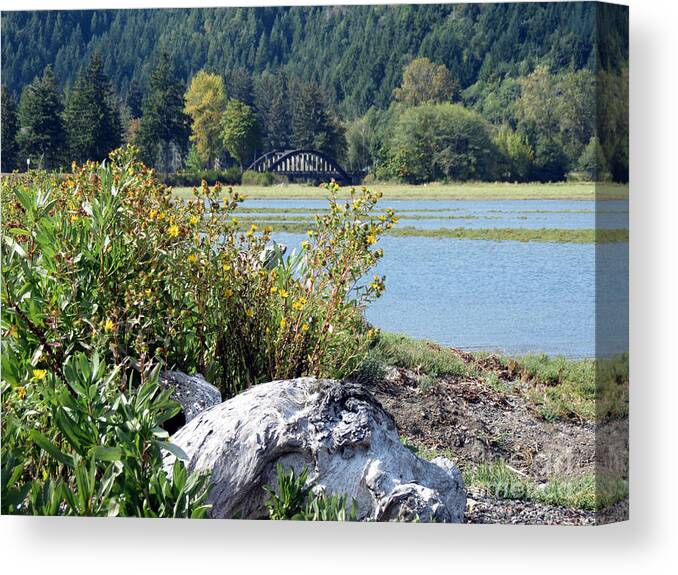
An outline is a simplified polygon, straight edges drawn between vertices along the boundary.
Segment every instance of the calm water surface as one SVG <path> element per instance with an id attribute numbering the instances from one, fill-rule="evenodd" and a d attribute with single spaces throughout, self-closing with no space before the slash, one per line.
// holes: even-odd
<path id="1" fill-rule="evenodd" d="M 596 292 L 605 295 L 605 305 L 624 310 L 628 307 L 628 244 L 581 244 L 470 240 L 386 236 L 380 241 L 386 253 L 375 272 L 386 276 L 387 291 L 367 311 L 367 318 L 380 328 L 468 350 L 484 350 L 515 354 L 536 352 L 573 357 L 604 356 L 628 350 L 628 314 L 606 314 L 604 338 L 595 339 Z M 600 201 L 597 215 L 593 201 L 514 200 L 510 201 L 384 201 L 382 205 L 431 217 L 423 220 L 403 219 L 400 225 L 432 228 L 443 227 L 530 227 L 591 228 L 596 225 L 615 228 L 628 226 L 627 202 Z M 246 202 L 245 207 L 267 207 L 321 209 L 327 206 L 323 200 L 257 200 Z M 294 248 L 305 238 L 297 234 L 276 234 L 275 238 Z M 467 220 L 441 219 L 440 215 L 475 216 Z M 446 211 L 427 212 L 422 210 L 442 208 Z"/>

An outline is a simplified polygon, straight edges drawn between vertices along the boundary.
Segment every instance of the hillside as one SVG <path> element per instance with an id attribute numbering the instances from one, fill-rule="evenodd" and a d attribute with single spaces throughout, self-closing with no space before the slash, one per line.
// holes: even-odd
<path id="1" fill-rule="evenodd" d="M 239 68 L 255 74 L 284 68 L 290 75 L 316 80 L 338 105 L 342 116 L 349 118 L 365 113 L 370 106 L 387 108 L 402 77 L 403 65 L 419 55 L 444 64 L 464 89 L 505 77 L 527 75 L 537 64 L 546 64 L 553 72 L 568 69 L 594 68 L 596 62 L 615 68 L 628 60 L 628 40 L 619 31 L 623 27 L 605 24 L 605 19 L 618 17 L 619 13 L 593 3 L 428 5 L 236 8 L 14 12 L 2 14 L 2 82 L 15 96 L 51 63 L 59 82 L 67 88 L 96 50 L 102 55 L 104 70 L 121 96 L 125 97 L 132 82 L 144 88 L 162 52 L 169 53 L 181 80 L 185 82 L 203 67 L 222 74 Z M 594 41 L 596 25 L 602 34 L 611 34 L 604 44 L 612 49 L 599 54 Z"/>

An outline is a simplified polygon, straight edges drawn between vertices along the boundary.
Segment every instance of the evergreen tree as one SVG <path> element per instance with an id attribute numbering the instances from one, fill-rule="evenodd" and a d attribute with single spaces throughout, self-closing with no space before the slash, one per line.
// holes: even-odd
<path id="1" fill-rule="evenodd" d="M 143 100 L 141 91 L 137 82 L 133 80 L 130 84 L 127 92 L 126 103 L 130 112 L 131 118 L 140 118 L 142 114 L 142 108 Z"/>
<path id="2" fill-rule="evenodd" d="M 315 82 L 304 82 L 293 91 L 291 115 L 292 131 L 292 145 L 297 148 L 306 148 L 318 150 L 338 159 L 343 157 L 345 149 L 345 140 L 344 131 L 330 114 L 321 91 Z"/>
<path id="3" fill-rule="evenodd" d="M 150 165 L 155 165 L 164 171 L 168 171 L 172 168 L 177 168 L 177 157 L 186 153 L 190 131 L 190 118 L 184 111 L 185 104 L 184 97 L 184 92 L 181 82 L 177 80 L 167 54 L 163 54 L 158 65 L 152 73 L 150 81 L 149 92 L 143 106 L 143 113 L 139 128 L 139 141 L 144 161 Z"/>
<path id="4" fill-rule="evenodd" d="M 235 68 L 227 72 L 225 84 L 229 97 L 234 98 L 244 103 L 250 107 L 254 107 L 253 79 L 251 75 L 246 69 L 240 68 Z"/>
<path id="5" fill-rule="evenodd" d="M 106 158 L 110 151 L 121 145 L 121 119 L 109 80 L 103 72 L 101 58 L 95 53 L 86 69 L 82 71 L 68 97 L 64 116 L 70 159 L 80 162 L 91 160 L 100 161 Z"/>
<path id="6" fill-rule="evenodd" d="M 5 85 L 1 86 L 1 103 L 0 101 L 1 113 L 1 171 L 5 173 L 10 172 L 17 168 L 17 144 L 16 140 L 17 132 L 17 124 L 16 105 Z"/>
<path id="7" fill-rule="evenodd" d="M 51 66 L 46 66 L 42 78 L 37 78 L 23 90 L 18 113 L 20 129 L 17 139 L 21 150 L 22 159 L 30 158 L 33 166 L 41 166 L 47 169 L 54 169 L 63 163 L 65 154 L 66 138 L 61 116 L 63 108 L 62 102 Z"/>
<path id="8" fill-rule="evenodd" d="M 280 72 L 276 74 L 265 73 L 260 77 L 255 86 L 255 104 L 258 124 L 260 128 L 262 144 L 265 152 L 286 149 L 290 147 L 290 117 L 288 99 L 287 81 L 284 73 Z"/>

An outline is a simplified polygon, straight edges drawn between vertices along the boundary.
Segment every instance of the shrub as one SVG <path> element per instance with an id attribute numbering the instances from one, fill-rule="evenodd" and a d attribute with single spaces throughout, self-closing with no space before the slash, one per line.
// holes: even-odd
<path id="1" fill-rule="evenodd" d="M 277 183 L 282 183 L 281 179 L 276 177 L 273 173 L 267 172 L 255 172 L 257 171 L 246 170 L 242 175 L 241 181 L 242 185 L 259 186 L 271 186 Z"/>
<path id="2" fill-rule="evenodd" d="M 195 171 L 171 173 L 162 175 L 162 182 L 168 185 L 181 187 L 196 186 L 201 186 L 203 181 L 212 186 L 218 183 L 225 185 L 236 185 L 241 183 L 241 176 L 239 168 L 234 166 L 224 170 L 206 169 Z"/>
<path id="3" fill-rule="evenodd" d="M 337 202 L 337 185 L 328 186 L 330 211 L 316 217 L 301 250 L 286 257 L 270 240 L 270 227 L 259 231 L 254 223 L 244 231 L 233 213 L 241 199 L 236 192 L 203 184 L 188 202 L 173 199 L 170 189 L 158 182 L 153 172 L 138 162 L 133 147 L 112 152 L 109 163 L 78 166 L 62 181 L 43 172 L 3 179 L 2 210 L 2 435 L 3 463 L 3 490 L 12 512 L 111 513 L 143 515 L 202 514 L 205 486 L 201 480 L 187 475 L 180 462 L 169 480 L 161 469 L 160 449 L 175 451 L 160 426 L 179 409 L 158 391 L 155 379 L 159 366 L 203 373 L 228 397 L 262 381 L 309 375 L 344 377 L 361 362 L 374 335 L 363 320 L 364 307 L 384 290 L 384 277 L 363 278 L 383 253 L 373 246 L 396 219 L 392 211 L 371 217 L 378 195 L 353 189 L 349 202 Z M 107 375 L 102 365 L 113 366 Z"/>
<path id="4" fill-rule="evenodd" d="M 158 384 L 159 365 L 144 371 L 137 390 L 124 380 L 119 369 L 108 370 L 95 352 L 91 359 L 79 353 L 69 357 L 63 365 L 63 377 L 44 369 L 25 370 L 24 359 L 3 341 L 2 360 L 2 410 L 2 513 L 54 515 L 173 517 L 204 517 L 207 512 L 208 479 L 206 475 L 188 474 L 183 461 L 186 457 L 180 449 L 167 442 L 168 434 L 160 426 L 180 410 L 179 404 L 169 399 L 169 390 L 161 391 Z M 162 451 L 169 451 L 178 456 L 169 477 L 162 468 Z"/>
<path id="5" fill-rule="evenodd" d="M 305 375 L 340 377 L 352 371 L 363 356 L 372 335 L 362 321 L 364 306 L 384 290 L 383 278 L 362 279 L 383 253 L 372 248 L 382 232 L 393 225 L 394 213 L 370 216 L 378 197 L 365 189 L 353 193 L 348 203 L 337 202 L 337 186 L 329 187 L 329 212 L 318 216 L 301 251 L 267 264 L 262 256 L 270 239 L 270 227 L 260 231 L 254 223 L 244 232 L 233 214 L 241 198 L 230 189 L 221 203 L 221 187 L 200 186 L 190 202 L 173 201 L 171 194 L 128 150 L 112 153 L 111 162 L 100 166 L 90 163 L 78 169 L 60 185 L 46 180 L 8 182 L 3 198 L 6 229 L 3 257 L 3 321 L 13 329 L 11 338 L 27 357 L 38 352 L 40 365 L 59 375 L 65 357 L 77 351 L 99 350 L 114 364 L 133 357 L 126 367 L 143 368 L 149 361 L 160 361 L 169 367 L 205 373 L 228 396 L 261 381 Z"/>

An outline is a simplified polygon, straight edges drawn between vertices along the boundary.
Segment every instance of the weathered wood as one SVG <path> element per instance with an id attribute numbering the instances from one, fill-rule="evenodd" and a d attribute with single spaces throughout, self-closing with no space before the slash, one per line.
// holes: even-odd
<path id="1" fill-rule="evenodd" d="M 297 471 L 307 468 L 315 490 L 347 495 L 356 502 L 360 519 L 383 521 L 408 520 L 462 522 L 466 496 L 460 472 L 449 460 L 441 459 L 434 463 L 419 458 L 402 444 L 393 419 L 367 390 L 356 384 L 310 377 L 260 384 L 235 397 L 200 414 L 172 437 L 172 442 L 185 451 L 189 458 L 189 471 L 210 471 L 212 487 L 209 498 L 214 518 L 263 518 L 267 516 L 265 501 L 268 496 L 263 486 L 276 483 L 275 467 L 277 463 Z M 168 455 L 165 462 L 168 473 L 173 462 L 173 456 Z"/>

